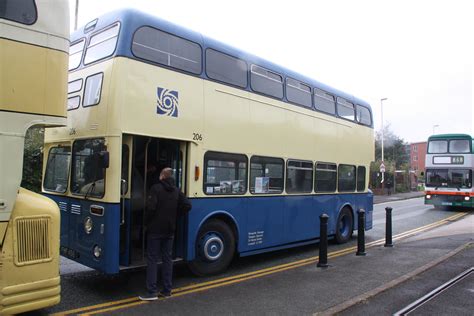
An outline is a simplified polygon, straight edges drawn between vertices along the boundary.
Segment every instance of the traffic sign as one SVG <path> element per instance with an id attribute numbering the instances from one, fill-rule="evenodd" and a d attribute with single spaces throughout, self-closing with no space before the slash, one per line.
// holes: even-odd
<path id="1" fill-rule="evenodd" d="M 385 170 L 385 166 L 384 163 L 381 163 L 380 168 L 380 172 L 383 173 L 384 173 L 386 169 Z"/>

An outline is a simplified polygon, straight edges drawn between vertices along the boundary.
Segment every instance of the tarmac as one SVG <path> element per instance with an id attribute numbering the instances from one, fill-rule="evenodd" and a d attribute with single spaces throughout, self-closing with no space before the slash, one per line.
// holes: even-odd
<path id="1" fill-rule="evenodd" d="M 355 252 L 333 257 L 329 256 L 329 268 L 318 268 L 315 262 L 277 273 L 235 284 L 184 295 L 177 295 L 171 298 L 116 311 L 121 314 L 138 315 L 159 313 L 175 315 L 215 315 L 220 314 L 245 315 L 249 314 L 280 315 L 392 315 L 461 273 L 474 266 L 474 212 L 470 211 L 461 218 L 436 228 L 401 239 L 394 238 L 394 247 L 384 247 L 382 243 L 366 246 L 366 256 L 356 256 Z M 471 315 L 474 308 L 474 276 L 470 276 L 416 310 L 416 315 Z M 376 203 L 381 203 L 423 196 L 421 191 L 405 194 L 396 194 L 389 196 L 376 196 Z"/>

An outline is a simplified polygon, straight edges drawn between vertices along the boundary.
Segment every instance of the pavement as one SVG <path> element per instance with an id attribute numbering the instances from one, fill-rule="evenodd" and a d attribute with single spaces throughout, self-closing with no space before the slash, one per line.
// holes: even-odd
<path id="1" fill-rule="evenodd" d="M 158 313 L 176 315 L 215 315 L 220 314 L 244 315 L 251 314 L 276 315 L 391 315 L 468 269 L 474 266 L 474 212 L 471 211 L 459 219 L 449 221 L 447 224 L 400 239 L 394 237 L 394 247 L 384 247 L 382 243 L 366 247 L 367 256 L 356 256 L 354 251 L 346 254 L 329 256 L 329 268 L 318 268 L 315 261 L 276 273 L 248 279 L 201 291 L 191 291 L 186 294 L 177 292 L 173 298 L 137 305 L 133 304 L 133 308 L 115 310 L 117 314 L 141 315 Z M 472 275 L 422 307 L 416 315 L 471 315 L 474 308 L 474 287 Z M 409 198 L 406 194 L 398 198 Z"/>
<path id="2" fill-rule="evenodd" d="M 421 197 L 425 196 L 424 195 L 424 191 L 412 191 L 404 193 L 399 193 L 388 195 L 374 195 L 374 204 L 378 204 L 395 201 L 399 200 L 403 200 Z"/>

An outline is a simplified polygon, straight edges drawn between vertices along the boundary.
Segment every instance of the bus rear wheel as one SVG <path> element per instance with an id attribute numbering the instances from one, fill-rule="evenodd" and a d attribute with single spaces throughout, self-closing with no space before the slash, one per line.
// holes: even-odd
<path id="1" fill-rule="evenodd" d="M 338 217 L 336 225 L 336 231 L 335 238 L 336 242 L 340 244 L 348 242 L 352 236 L 353 232 L 353 218 L 351 210 L 349 208 L 345 207 L 346 208 L 343 208 Z"/>
<path id="2" fill-rule="evenodd" d="M 211 219 L 203 225 L 199 231 L 198 237 L 196 241 L 196 258 L 188 264 L 190 269 L 195 275 L 202 276 L 216 274 L 225 270 L 231 262 L 233 258 L 236 244 L 234 234 L 231 228 L 223 221 L 216 219 Z"/>

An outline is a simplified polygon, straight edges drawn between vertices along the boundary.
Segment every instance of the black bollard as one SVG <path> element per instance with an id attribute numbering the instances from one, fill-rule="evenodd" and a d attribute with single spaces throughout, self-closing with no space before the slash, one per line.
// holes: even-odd
<path id="1" fill-rule="evenodd" d="M 328 267 L 327 260 L 327 250 L 328 246 L 327 229 L 329 216 L 327 214 L 323 214 L 319 216 L 320 220 L 320 235 L 319 256 L 319 261 L 317 265 L 317 267 L 325 268 Z"/>
<path id="2" fill-rule="evenodd" d="M 365 210 L 361 209 L 359 209 L 357 213 L 358 213 L 358 246 L 356 254 L 358 256 L 364 256 L 366 255 L 365 248 Z"/>
<path id="3" fill-rule="evenodd" d="M 384 246 L 385 247 L 393 247 L 392 238 L 392 209 L 391 207 L 387 207 L 385 208 L 386 212 L 386 240 Z"/>

